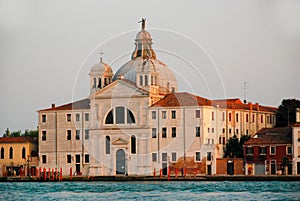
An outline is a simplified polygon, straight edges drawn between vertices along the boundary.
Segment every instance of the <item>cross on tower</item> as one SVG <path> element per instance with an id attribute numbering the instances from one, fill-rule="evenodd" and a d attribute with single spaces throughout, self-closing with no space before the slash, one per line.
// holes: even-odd
<path id="1" fill-rule="evenodd" d="M 101 49 L 101 52 L 98 54 L 102 55 L 100 57 L 100 62 L 102 62 L 102 57 L 104 53 L 103 53 Z"/>

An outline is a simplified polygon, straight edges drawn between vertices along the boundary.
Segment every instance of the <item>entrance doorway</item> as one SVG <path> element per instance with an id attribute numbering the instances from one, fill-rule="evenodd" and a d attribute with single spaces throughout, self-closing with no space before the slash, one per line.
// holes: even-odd
<path id="1" fill-rule="evenodd" d="M 228 161 L 227 166 L 227 174 L 230 175 L 234 175 L 234 162 L 232 161 Z"/>
<path id="2" fill-rule="evenodd" d="M 162 163 L 162 173 L 163 175 L 167 175 L 167 169 L 168 171 L 167 167 L 167 163 Z"/>
<path id="3" fill-rule="evenodd" d="M 211 165 L 207 165 L 207 174 L 210 175 L 212 174 L 212 169 Z"/>
<path id="4" fill-rule="evenodd" d="M 116 152 L 116 174 L 123 174 L 124 176 L 125 172 L 125 154 L 124 150 L 120 149 Z"/>
<path id="5" fill-rule="evenodd" d="M 276 161 L 271 161 L 271 174 L 274 175 L 276 174 Z"/>

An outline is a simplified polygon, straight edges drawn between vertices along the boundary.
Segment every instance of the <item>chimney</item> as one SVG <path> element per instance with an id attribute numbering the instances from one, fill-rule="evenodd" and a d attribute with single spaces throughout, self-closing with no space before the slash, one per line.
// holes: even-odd
<path id="1" fill-rule="evenodd" d="M 252 102 L 249 102 L 249 109 L 252 110 L 253 109 L 253 105 Z"/>
<path id="2" fill-rule="evenodd" d="M 55 104 L 54 103 L 50 106 L 53 108 L 55 108 Z"/>
<path id="3" fill-rule="evenodd" d="M 255 103 L 257 111 L 259 111 L 259 104 L 257 103 Z"/>
<path id="4" fill-rule="evenodd" d="M 296 108 L 296 122 L 299 123 L 300 123 L 300 108 Z"/>

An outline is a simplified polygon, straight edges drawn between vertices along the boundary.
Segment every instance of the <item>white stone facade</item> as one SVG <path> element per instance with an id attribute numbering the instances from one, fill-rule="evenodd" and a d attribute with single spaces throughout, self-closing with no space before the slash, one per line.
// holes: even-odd
<path id="1" fill-rule="evenodd" d="M 99 64 L 93 66 L 90 75 L 90 94 L 87 99 L 69 104 L 38 111 L 39 117 L 39 147 L 40 167 L 51 168 L 58 168 L 62 167 L 64 175 L 68 175 L 71 168 L 78 173 L 91 176 L 114 175 L 153 175 L 154 169 L 157 171 L 175 164 L 179 161 L 183 161 L 186 168 L 185 160 L 192 159 L 195 164 L 205 161 L 206 169 L 203 174 L 216 174 L 216 158 L 223 157 L 223 146 L 229 138 L 235 135 L 253 134 L 263 127 L 273 127 L 275 123 L 275 109 L 270 107 L 263 107 L 256 104 L 243 104 L 239 99 L 211 101 L 188 93 L 177 93 L 178 86 L 175 77 L 170 69 L 164 64 L 156 59 L 156 55 L 151 46 L 152 42 L 150 34 L 144 30 L 144 24 L 142 34 L 137 34 L 136 47 L 131 60 L 121 67 L 114 76 L 109 66 L 103 63 L 101 59 Z M 180 101 L 176 106 L 163 101 L 168 98 L 172 101 Z M 181 102 L 181 96 L 185 96 L 190 100 Z M 193 102 L 195 98 L 200 101 Z"/>

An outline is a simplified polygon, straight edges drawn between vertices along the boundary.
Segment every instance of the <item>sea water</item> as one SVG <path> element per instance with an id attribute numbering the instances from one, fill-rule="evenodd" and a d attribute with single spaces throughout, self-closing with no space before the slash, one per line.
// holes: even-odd
<path id="1" fill-rule="evenodd" d="M 0 183 L 0 200 L 173 200 L 234 200 L 300 200 L 300 182 L 280 182 L 276 181 L 260 182 L 247 181 L 241 182 L 206 182 L 202 181 L 194 182 L 160 182 L 102 182 L 47 182 L 43 183 L 35 182 L 4 182 Z"/>

